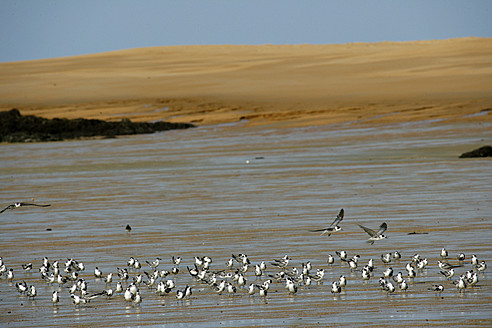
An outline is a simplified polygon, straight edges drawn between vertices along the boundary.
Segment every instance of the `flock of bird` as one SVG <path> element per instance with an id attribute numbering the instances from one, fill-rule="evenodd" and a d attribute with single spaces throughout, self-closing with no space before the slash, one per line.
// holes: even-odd
<path id="1" fill-rule="evenodd" d="M 193 260 L 189 259 L 185 271 L 183 259 L 178 256 L 171 256 L 171 268 L 163 269 L 162 259 L 158 257 L 151 261 L 140 261 L 132 256 L 122 268 L 117 267 L 110 272 L 102 272 L 96 265 L 91 273 L 83 262 L 73 259 L 50 261 L 47 257 L 43 258 L 40 264 L 26 263 L 20 268 L 9 267 L 7 261 L 0 257 L 0 281 L 4 280 L 16 288 L 20 295 L 33 299 L 39 295 L 35 285 L 41 283 L 53 286 L 51 300 L 54 306 L 58 305 L 61 297 L 69 297 L 75 306 L 82 306 L 99 297 L 108 299 L 118 298 L 133 306 L 139 306 L 145 297 L 144 293 L 152 293 L 157 297 L 174 297 L 178 302 L 192 297 L 193 289 L 209 290 L 211 294 L 226 295 L 230 297 L 241 295 L 256 296 L 266 299 L 273 283 L 287 294 L 294 295 L 304 288 L 323 288 L 327 272 L 333 275 L 333 270 L 339 267 L 343 270 L 339 276 L 328 284 L 330 292 L 335 295 L 344 293 L 351 280 L 355 279 L 369 284 L 389 294 L 399 291 L 405 293 L 410 290 L 412 283 L 430 267 L 438 269 L 442 277 L 437 279 L 438 283 L 429 284 L 428 290 L 440 295 L 444 290 L 451 286 L 462 293 L 468 288 L 478 288 L 479 280 L 487 268 L 485 261 L 480 261 L 476 255 L 467 260 L 466 255 L 460 252 L 453 264 L 446 249 L 442 248 L 439 254 L 440 259 L 435 267 L 429 263 L 428 259 L 417 254 L 404 259 L 398 251 L 382 254 L 376 259 L 370 258 L 363 262 L 360 255 L 349 256 L 348 252 L 343 250 L 328 255 L 322 266 L 315 269 L 309 260 L 296 266 L 287 254 L 281 258 L 254 262 L 245 254 L 234 254 L 222 265 L 218 265 L 208 256 L 195 256 Z M 310 231 L 329 235 L 341 230 L 340 223 L 343 219 L 344 213 L 343 208 L 329 227 Z M 386 237 L 382 234 L 387 230 L 387 223 L 382 223 L 378 231 L 360 226 L 370 236 L 368 243 L 373 243 Z M 49 206 L 30 203 L 16 203 L 8 206 L 0 212 L 25 206 Z M 404 263 L 404 269 L 398 272 L 392 266 Z M 99 290 L 90 290 L 89 285 L 99 286 Z M 453 280 L 458 271 L 463 271 L 457 280 Z M 34 283 L 27 285 L 26 279 Z M 186 282 L 178 288 L 178 283 Z M 17 279 L 18 275 L 25 279 Z"/>

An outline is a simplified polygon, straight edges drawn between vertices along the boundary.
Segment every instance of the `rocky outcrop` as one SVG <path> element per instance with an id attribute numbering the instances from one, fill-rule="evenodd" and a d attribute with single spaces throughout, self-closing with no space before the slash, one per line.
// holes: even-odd
<path id="1" fill-rule="evenodd" d="M 118 135 L 122 135 L 143 134 L 174 129 L 184 129 L 194 127 L 194 124 L 184 123 L 154 122 L 155 123 L 139 122 L 132 122 L 128 119 L 123 119 L 117 122 L 113 122 L 93 119 L 65 119 L 61 118 L 49 119 L 30 115 L 25 117 L 16 109 L 11 109 L 13 110 L 0 112 L 0 142 L 26 142 L 55 141 L 93 137 L 114 137 Z"/>
<path id="2" fill-rule="evenodd" d="M 459 156 L 459 158 L 469 158 L 484 157 L 488 157 L 492 156 L 492 146 L 484 146 L 482 147 L 481 147 L 472 151 L 464 153 Z"/>

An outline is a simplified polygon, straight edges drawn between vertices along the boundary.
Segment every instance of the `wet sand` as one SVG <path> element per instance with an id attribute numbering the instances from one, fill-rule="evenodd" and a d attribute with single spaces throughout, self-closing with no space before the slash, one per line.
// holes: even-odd
<path id="1" fill-rule="evenodd" d="M 42 326 L 195 326 L 200 327 L 277 326 L 487 326 L 491 324 L 492 285 L 489 270 L 479 276 L 478 286 L 460 292 L 438 272 L 439 249 L 446 247 L 450 253 L 448 262 L 456 264 L 459 251 L 468 255 L 453 280 L 471 268 L 470 257 L 473 253 L 490 264 L 492 256 L 491 159 L 457 159 L 461 153 L 492 143 L 490 39 L 460 39 L 440 41 L 322 46 L 173 47 L 130 50 L 105 54 L 29 62 L 0 64 L 0 107 L 18 107 L 22 113 L 53 117 L 184 121 L 200 125 L 195 129 L 101 140 L 0 145 L 0 199 L 5 206 L 17 200 L 52 204 L 49 208 L 22 208 L 1 213 L 0 255 L 8 268 L 14 268 L 15 276 L 13 283 L 0 276 L 0 323 L 10 327 Z M 87 268 L 79 275 L 88 281 L 90 293 L 102 291 L 107 285 L 92 274 L 95 267 L 116 274 L 132 255 L 144 264 L 140 272 L 151 270 L 144 262 L 162 258 L 159 269 L 172 269 L 171 256 L 184 257 L 178 275 L 172 276 L 179 290 L 191 284 L 194 292 L 191 298 L 178 302 L 173 293 L 162 297 L 144 285 L 140 286 L 143 301 L 140 307 L 125 303 L 121 293 L 108 300 L 100 296 L 82 307 L 72 305 L 67 288 L 43 282 L 38 271 L 44 255 L 63 264 L 69 257 L 83 262 Z M 195 256 L 212 256 L 212 270 L 225 269 L 225 263 L 232 254 L 247 253 L 253 264 L 289 255 L 292 268 L 311 260 L 314 269 L 323 268 L 327 273 L 319 285 L 300 286 L 296 295 L 289 295 L 282 283 L 273 283 L 267 298 L 249 296 L 240 287 L 236 296 L 217 295 L 210 287 L 194 280 L 187 272 Z M 408 279 L 409 291 L 389 294 L 379 288 L 378 280 L 386 266 L 380 261 L 381 253 L 401 251 L 402 259 L 389 265 L 406 275 L 405 266 L 417 252 L 430 263 L 415 279 Z M 341 250 L 360 255 L 360 267 L 373 257 L 377 265 L 372 279 L 365 281 L 338 258 L 332 267 L 326 263 L 328 255 Z M 341 208 L 345 209 L 342 231 L 329 237 L 307 231 L 328 225 Z M 387 239 L 368 245 L 367 236 L 356 224 L 377 228 L 383 221 L 388 223 Z M 15 283 L 23 280 L 39 289 L 33 301 L 15 291 Z M 331 283 L 343 274 L 348 278 L 347 286 L 338 297 L 330 292 Z M 53 306 L 50 300 L 52 290 L 60 290 L 60 304 Z M 446 289 L 440 296 L 427 289 L 438 282 Z M 20 265 L 33 262 L 32 273 L 24 273 Z M 256 281 L 251 267 L 246 276 L 249 282 Z M 269 265 L 267 275 L 279 271 Z M 125 229 L 127 223 L 133 228 L 129 234 Z"/>
<path id="2" fill-rule="evenodd" d="M 492 257 L 490 159 L 457 159 L 460 153 L 490 139 L 491 123 L 450 125 L 420 122 L 376 127 L 352 127 L 347 124 L 300 128 L 269 129 L 254 127 L 217 126 L 113 139 L 2 145 L 0 198 L 5 203 L 21 200 L 52 204 L 49 208 L 22 208 L 1 213 L 0 246 L 4 263 L 15 270 L 15 282 L 0 277 L 0 321 L 12 327 L 37 326 L 161 326 L 313 326 L 369 325 L 374 326 L 485 326 L 491 323 L 492 284 L 488 270 L 479 275 L 479 284 L 460 293 L 451 282 L 471 268 L 470 258 L 473 253 L 489 264 Z M 168 296 L 157 296 L 154 289 L 139 285 L 143 301 L 139 307 L 127 304 L 120 293 L 109 300 L 101 297 L 79 307 L 71 303 L 67 288 L 41 281 L 38 270 L 44 255 L 63 264 L 69 257 L 83 262 L 87 268 L 79 275 L 88 281 L 90 293 L 101 292 L 107 285 L 93 277 L 96 265 L 106 274 L 121 269 L 132 255 L 144 265 L 140 271 L 130 271 L 130 278 L 152 269 L 144 263 L 162 257 L 159 270 L 172 269 L 171 256 L 182 256 L 181 272 L 173 277 L 178 289 L 193 285 L 193 297 L 182 302 L 175 299 L 175 290 Z M 211 270 L 223 270 L 232 253 L 247 253 L 253 265 L 265 260 L 268 265 L 266 275 L 278 272 L 269 262 L 286 254 L 292 258 L 289 269 L 311 260 L 313 274 L 322 267 L 327 273 L 319 285 L 300 286 L 296 295 L 289 295 L 282 282 L 274 282 L 266 299 L 257 295 L 250 297 L 241 287 L 235 296 L 217 295 L 212 288 L 191 278 L 186 269 L 193 266 L 195 256 L 211 256 Z M 380 261 L 381 254 L 398 250 L 403 258 L 389 265 L 406 276 L 405 266 L 417 252 L 430 261 L 427 268 L 408 281 L 409 291 L 389 294 L 379 287 L 378 280 L 387 266 Z M 351 271 L 347 264 L 337 259 L 332 267 L 326 263 L 328 255 L 341 250 L 361 255 L 359 269 L 372 257 L 376 265 L 373 277 L 367 281 L 362 280 L 360 271 Z M 456 264 L 459 251 L 468 256 L 451 281 L 444 279 L 437 264 L 441 247 L 449 249 L 449 263 Z M 329 237 L 307 231 L 328 225 L 341 208 L 346 209 L 341 231 Z M 368 237 L 356 224 L 377 228 L 383 221 L 388 223 L 388 238 L 370 245 L 365 242 Z M 38 295 L 33 301 L 17 293 L 13 283 L 23 280 L 38 287 Z M 339 296 L 330 293 L 331 285 L 342 273 L 348 278 L 347 286 Z M 59 290 L 61 299 L 57 307 L 50 304 L 52 290 Z M 434 284 L 444 284 L 445 290 L 440 296 L 428 290 Z M 24 273 L 20 265 L 29 262 L 35 264 L 32 273 Z M 246 274 L 249 283 L 256 281 L 251 267 Z M 124 229 L 128 223 L 133 228 L 130 234 Z"/>

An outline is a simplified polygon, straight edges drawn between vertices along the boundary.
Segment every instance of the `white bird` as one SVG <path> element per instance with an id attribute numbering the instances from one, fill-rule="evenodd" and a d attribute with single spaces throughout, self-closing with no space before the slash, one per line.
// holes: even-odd
<path id="1" fill-rule="evenodd" d="M 226 286 L 226 284 L 225 280 L 222 280 L 215 288 L 216 293 L 220 294 L 221 293 L 225 290 Z"/>
<path id="2" fill-rule="evenodd" d="M 474 266 L 476 266 L 478 263 L 478 257 L 474 254 L 473 253 L 471 260 L 471 264 Z"/>
<path id="3" fill-rule="evenodd" d="M 423 271 L 428 263 L 428 262 L 427 258 L 423 258 L 425 259 L 420 260 L 416 263 L 417 269 Z"/>
<path id="4" fill-rule="evenodd" d="M 331 265 L 334 263 L 334 258 L 331 253 L 330 255 L 329 253 L 328 257 L 327 262 L 330 266 Z"/>
<path id="5" fill-rule="evenodd" d="M 437 285 L 433 285 L 432 288 L 428 288 L 428 290 L 434 291 L 439 294 L 441 294 L 442 293 L 444 289 L 443 285 L 439 284 Z"/>
<path id="6" fill-rule="evenodd" d="M 339 223 L 343 220 L 344 214 L 344 209 L 342 208 L 337 216 L 331 224 L 327 227 L 322 229 L 310 230 L 310 232 L 318 232 L 322 231 L 321 235 L 323 235 L 327 232 L 329 237 L 333 232 L 337 232 L 342 230 L 342 229 L 339 225 Z"/>
<path id="7" fill-rule="evenodd" d="M 166 281 L 166 287 L 170 289 L 174 288 L 175 287 L 175 283 L 174 280 L 170 279 L 169 279 L 167 280 Z"/>
<path id="8" fill-rule="evenodd" d="M 381 255 L 381 259 L 384 264 L 387 264 L 391 262 L 391 255 L 390 253 L 386 253 Z"/>
<path id="9" fill-rule="evenodd" d="M 133 300 L 134 296 L 132 292 L 131 293 L 130 288 L 128 288 L 125 290 L 124 297 L 125 301 L 130 302 Z"/>
<path id="10" fill-rule="evenodd" d="M 341 291 L 341 286 L 340 286 L 338 281 L 334 281 L 332 284 L 331 293 L 339 294 Z"/>
<path id="11" fill-rule="evenodd" d="M 258 286 L 259 290 L 259 295 L 262 297 L 266 297 L 268 293 L 268 289 L 267 289 L 263 286 Z"/>
<path id="12" fill-rule="evenodd" d="M 383 272 L 383 276 L 386 278 L 389 278 L 393 276 L 393 269 L 390 267 L 388 268 Z"/>
<path id="13" fill-rule="evenodd" d="M 261 268 L 260 269 L 260 265 L 256 264 L 258 265 L 255 265 L 255 276 L 258 277 L 262 276 L 263 274 L 263 272 Z"/>
<path id="14" fill-rule="evenodd" d="M 476 265 L 476 269 L 480 272 L 484 272 L 486 270 L 487 266 L 485 262 L 486 261 L 481 261 L 480 263 Z"/>
<path id="15" fill-rule="evenodd" d="M 227 283 L 227 292 L 230 294 L 228 295 L 233 295 L 235 294 L 237 290 L 236 291 L 236 287 L 229 283 L 228 285 Z"/>
<path id="16" fill-rule="evenodd" d="M 28 288 L 28 287 L 25 281 L 24 281 L 21 283 L 17 282 L 15 285 L 17 289 L 18 292 L 22 294 L 27 292 Z"/>
<path id="17" fill-rule="evenodd" d="M 411 278 L 415 278 L 416 276 L 416 270 L 412 267 L 411 266 L 407 268 L 408 277 Z"/>
<path id="18" fill-rule="evenodd" d="M 133 283 L 129 285 L 128 288 L 132 295 L 135 295 L 138 291 L 138 287 Z"/>
<path id="19" fill-rule="evenodd" d="M 204 262 L 203 259 L 197 256 L 194 257 L 196 266 L 200 267 L 202 266 Z"/>
<path id="20" fill-rule="evenodd" d="M 457 282 L 455 282 L 457 288 L 461 293 L 467 286 L 464 276 L 461 276 Z"/>
<path id="21" fill-rule="evenodd" d="M 78 262 L 76 268 L 78 271 L 83 271 L 85 270 L 85 266 L 82 262 Z"/>
<path id="22" fill-rule="evenodd" d="M 104 294 L 107 298 L 111 298 L 114 294 L 114 293 L 113 289 L 109 288 L 103 291 L 103 296 Z"/>
<path id="23" fill-rule="evenodd" d="M 176 293 L 176 297 L 178 300 L 182 300 L 184 298 L 185 294 L 182 290 L 177 290 Z"/>
<path id="24" fill-rule="evenodd" d="M 269 279 L 265 281 L 264 281 L 262 285 L 263 288 L 267 290 L 268 290 L 270 285 L 272 282 L 273 281 Z"/>
<path id="25" fill-rule="evenodd" d="M 115 289 L 115 293 L 121 293 L 123 291 L 123 287 L 121 282 L 118 281 Z"/>
<path id="26" fill-rule="evenodd" d="M 47 207 L 52 206 L 48 204 L 44 205 L 42 205 L 31 203 L 17 202 L 12 204 L 11 204 L 6 207 L 0 211 L 0 214 L 6 211 L 7 210 L 11 210 L 25 206 L 30 206 L 43 207 Z"/>
<path id="27" fill-rule="evenodd" d="M 455 272 L 453 268 L 449 269 L 451 270 L 444 271 L 440 271 L 441 274 L 449 280 L 454 276 Z"/>
<path id="28" fill-rule="evenodd" d="M 14 275 L 13 268 L 10 268 L 8 271 L 6 279 L 8 280 L 6 281 L 12 281 L 14 279 Z"/>
<path id="29" fill-rule="evenodd" d="M 287 266 L 289 263 L 290 259 L 287 254 L 280 259 L 274 259 L 274 262 L 271 263 L 272 265 L 283 268 Z"/>
<path id="30" fill-rule="evenodd" d="M 71 294 L 72 301 L 74 305 L 78 305 L 88 303 L 89 301 L 84 298 L 77 296 L 79 295 Z"/>
<path id="31" fill-rule="evenodd" d="M 312 280 L 316 281 L 318 282 L 322 280 L 325 274 L 325 273 L 324 269 L 317 269 L 317 271 L 315 275 L 311 276 Z"/>
<path id="32" fill-rule="evenodd" d="M 305 275 L 307 275 L 312 268 L 312 265 L 310 261 L 306 262 L 308 263 L 302 263 L 302 273 Z"/>
<path id="33" fill-rule="evenodd" d="M 138 305 L 142 302 L 142 298 L 140 294 L 140 293 L 137 292 L 134 297 L 133 299 L 133 303 Z"/>
<path id="34" fill-rule="evenodd" d="M 43 261 L 42 267 L 44 267 L 48 269 L 51 267 L 49 266 L 51 266 L 49 261 L 47 257 L 45 257 L 44 256 Z"/>
<path id="35" fill-rule="evenodd" d="M 161 259 L 157 257 L 154 261 L 150 262 L 149 261 L 145 261 L 150 267 L 154 269 L 154 268 L 158 267 L 159 264 Z"/>
<path id="36" fill-rule="evenodd" d="M 192 294 L 192 287 L 187 285 L 185 288 L 184 293 L 186 298 L 187 297 L 189 298 Z"/>
<path id="37" fill-rule="evenodd" d="M 475 271 L 474 274 L 473 272 L 470 278 L 468 278 L 468 281 L 471 286 L 475 286 L 477 284 L 479 279 L 478 280 L 478 275 Z"/>
<path id="38" fill-rule="evenodd" d="M 95 267 L 94 272 L 94 276 L 97 278 L 101 278 L 102 276 L 102 271 L 97 267 Z"/>
<path id="39" fill-rule="evenodd" d="M 287 290 L 288 290 L 290 294 L 294 294 L 297 293 L 297 287 L 294 282 L 291 278 L 287 278 L 286 281 L 286 286 L 285 286 Z"/>
<path id="40" fill-rule="evenodd" d="M 248 290 L 248 294 L 250 295 L 254 295 L 256 289 L 256 285 L 252 283 L 252 284 L 249 285 Z"/>
<path id="41" fill-rule="evenodd" d="M 174 265 L 179 266 L 180 262 L 181 264 L 182 258 L 178 256 L 179 257 L 176 257 L 172 256 L 172 261 Z"/>
<path id="42" fill-rule="evenodd" d="M 378 231 L 377 232 L 369 228 L 359 225 L 359 226 L 371 237 L 366 241 L 372 245 L 375 241 L 381 240 L 387 238 L 383 233 L 387 230 L 387 225 L 384 221 L 380 226 Z"/>
<path id="43" fill-rule="evenodd" d="M 403 272 L 397 272 L 399 273 L 395 276 L 393 278 L 395 282 L 400 284 L 401 283 L 402 283 L 404 279 L 402 273 Z"/>
<path id="44" fill-rule="evenodd" d="M 234 263 L 234 259 L 232 258 L 231 258 L 226 262 L 226 266 L 230 269 L 233 267 Z"/>
<path id="45" fill-rule="evenodd" d="M 389 293 L 391 293 L 395 291 L 395 289 L 394 285 L 390 282 L 386 282 L 386 283 L 383 287 L 383 289 L 387 291 Z"/>
<path id="46" fill-rule="evenodd" d="M 243 274 L 239 274 L 239 276 L 237 282 L 238 286 L 242 287 L 243 286 L 247 283 L 247 279 L 246 278 Z"/>
<path id="47" fill-rule="evenodd" d="M 56 280 L 59 285 L 64 285 L 62 284 L 66 283 L 67 279 L 61 275 L 59 273 L 56 277 Z"/>
<path id="48" fill-rule="evenodd" d="M 346 285 L 346 277 L 343 275 L 342 274 L 339 278 L 339 283 L 340 287 L 345 287 Z"/>
<path id="49" fill-rule="evenodd" d="M 454 267 L 448 263 L 444 262 L 442 262 L 438 260 L 438 265 L 441 270 L 448 270 L 452 268 Z"/>
<path id="50" fill-rule="evenodd" d="M 52 302 L 54 305 L 58 303 L 59 301 L 58 291 L 54 290 L 56 291 L 53 291 L 52 296 Z"/>
<path id="51" fill-rule="evenodd" d="M 347 252 L 343 250 L 341 251 L 336 251 L 336 253 L 340 258 L 342 261 L 346 261 L 347 259 Z"/>
<path id="52" fill-rule="evenodd" d="M 400 284 L 400 286 L 399 284 L 400 290 L 405 291 L 408 289 L 408 283 L 407 285 L 406 280 L 403 279 Z"/>
<path id="53" fill-rule="evenodd" d="M 22 264 L 22 268 L 27 272 L 29 272 L 32 268 L 33 267 L 32 263 L 28 263 L 26 264 Z"/>

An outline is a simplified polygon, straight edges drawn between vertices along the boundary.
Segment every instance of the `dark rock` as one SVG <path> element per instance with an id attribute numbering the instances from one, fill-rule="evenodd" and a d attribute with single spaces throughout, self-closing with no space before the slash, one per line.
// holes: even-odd
<path id="1" fill-rule="evenodd" d="M 55 141 L 93 137 L 98 137 L 113 138 L 118 135 L 144 134 L 175 129 L 184 129 L 194 127 L 194 124 L 184 123 L 157 122 L 153 123 L 141 122 L 132 122 L 128 119 L 123 119 L 119 122 L 114 122 L 92 119 L 74 119 L 70 120 L 61 118 L 49 119 L 33 116 L 22 116 L 18 109 L 11 109 L 13 110 L 0 112 L 0 142 L 22 142 Z"/>
<path id="2" fill-rule="evenodd" d="M 482 147 L 481 147 L 472 151 L 464 153 L 459 156 L 459 158 L 467 158 L 486 157 L 491 157 L 492 155 L 492 146 L 484 146 Z"/>

